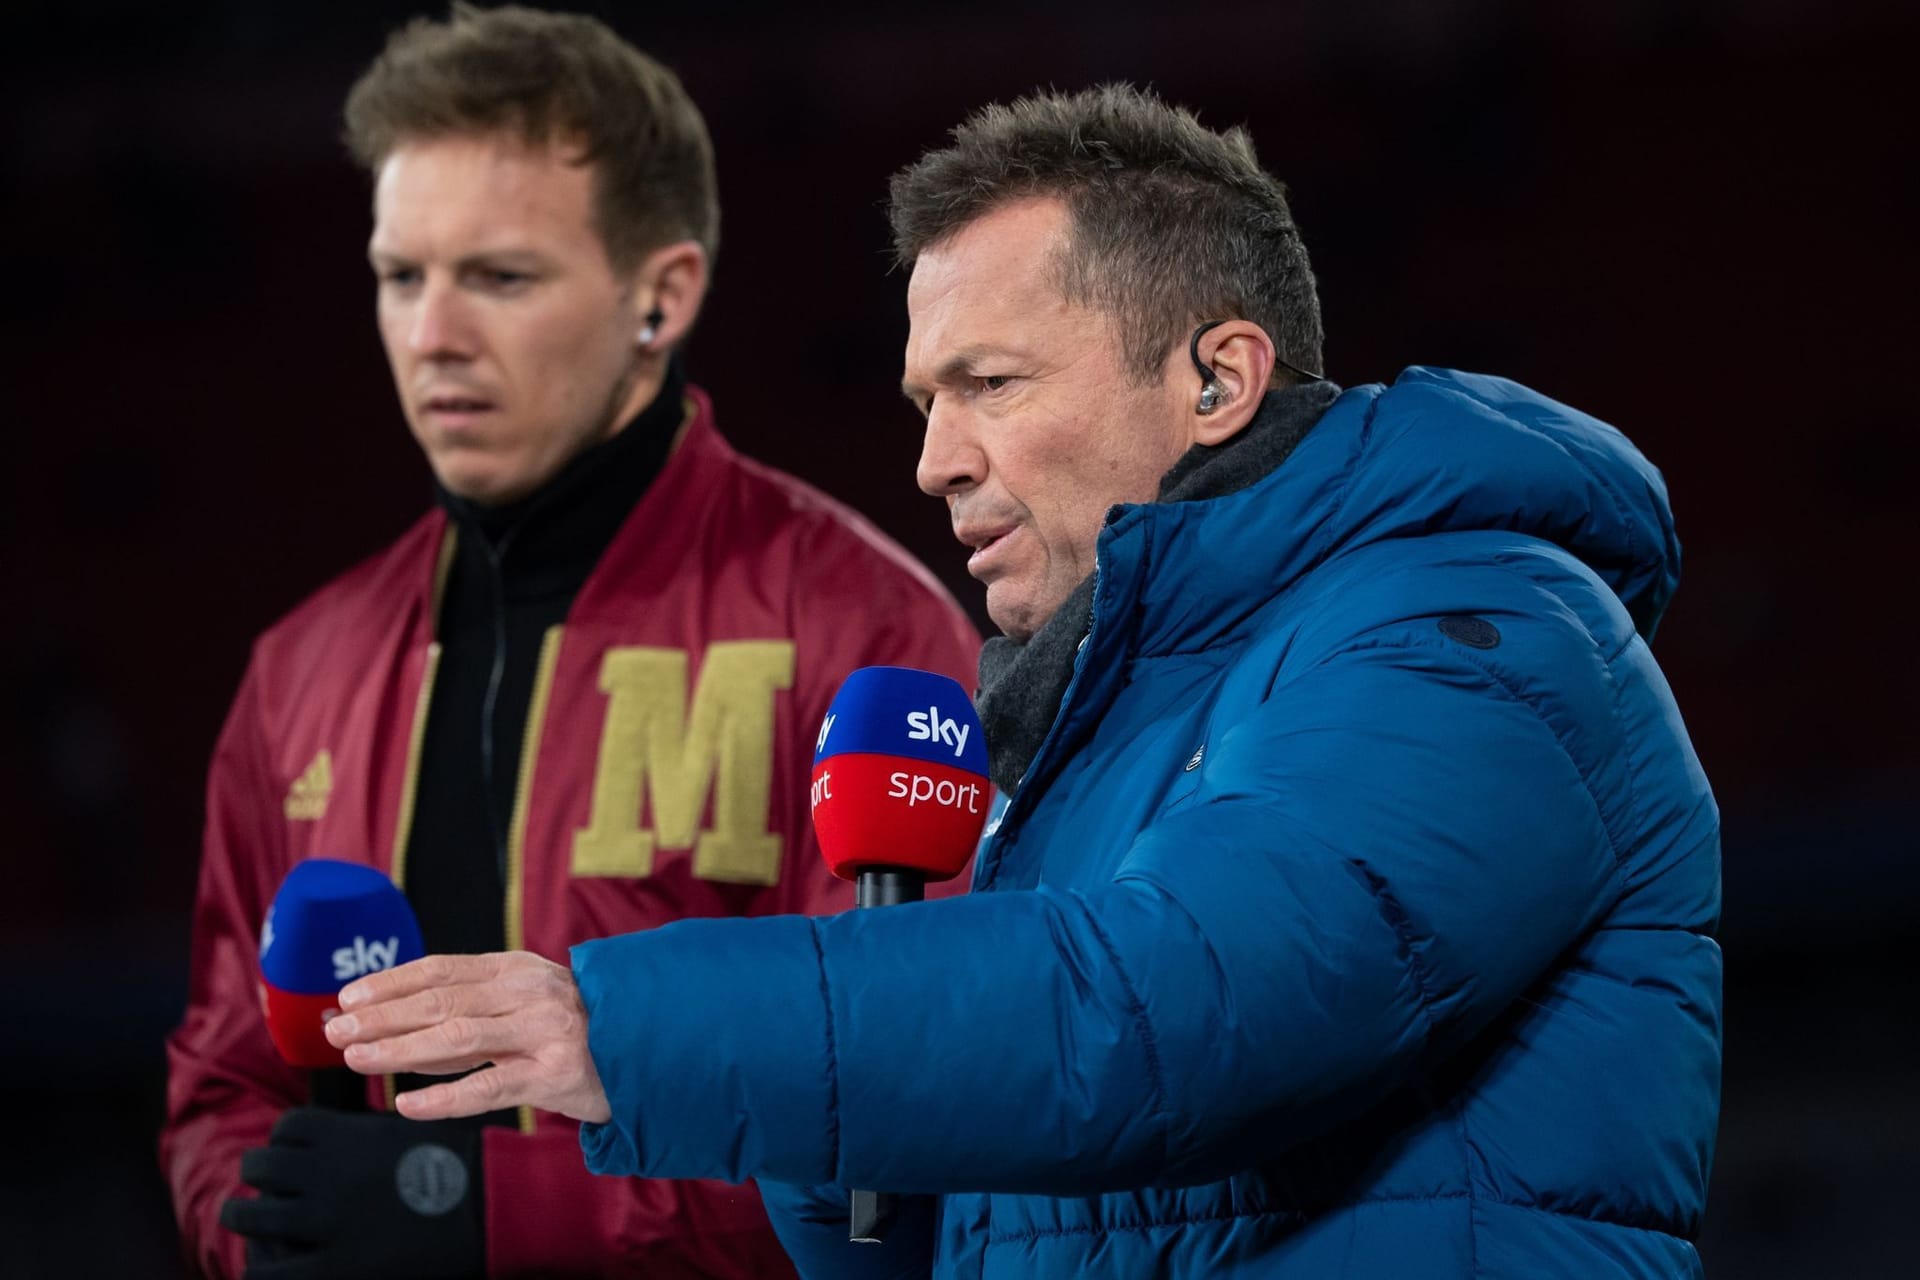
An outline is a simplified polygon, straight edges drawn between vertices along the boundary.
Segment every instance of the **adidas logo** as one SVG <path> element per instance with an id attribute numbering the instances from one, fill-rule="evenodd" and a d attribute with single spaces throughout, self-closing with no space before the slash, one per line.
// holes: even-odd
<path id="1" fill-rule="evenodd" d="M 293 781 L 284 802 L 285 817 L 291 821 L 315 821 L 324 816 L 333 785 L 330 750 L 322 748 L 303 772 Z"/>

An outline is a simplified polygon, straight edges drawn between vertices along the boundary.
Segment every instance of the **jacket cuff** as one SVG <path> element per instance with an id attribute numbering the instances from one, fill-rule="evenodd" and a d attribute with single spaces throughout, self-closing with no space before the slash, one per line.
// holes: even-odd
<path id="1" fill-rule="evenodd" d="M 836 1067 L 831 1048 L 831 1007 L 813 919 L 794 916 L 685 920 L 642 932 L 583 943 L 571 949 L 573 971 L 587 1013 L 589 1048 L 611 1108 L 611 1119 L 580 1137 L 588 1167 L 596 1172 L 740 1182 L 763 1174 L 802 1184 L 832 1181 L 837 1158 Z"/>
<path id="2" fill-rule="evenodd" d="M 581 1124 L 579 1131 L 579 1144 L 587 1169 L 592 1174 L 614 1176 L 635 1176 L 639 1173 L 638 1154 L 619 1129 L 611 1124 Z"/>

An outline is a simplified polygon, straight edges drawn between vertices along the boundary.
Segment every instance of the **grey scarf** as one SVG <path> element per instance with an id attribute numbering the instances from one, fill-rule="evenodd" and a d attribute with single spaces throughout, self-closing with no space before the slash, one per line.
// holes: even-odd
<path id="1" fill-rule="evenodd" d="M 1052 617 L 1025 643 L 1000 635 L 986 641 L 980 657 L 980 691 L 976 701 L 985 731 L 992 781 L 1007 794 L 1014 794 L 1052 725 L 1071 680 L 1077 650 L 1091 626 L 1094 582 L 1091 575 L 1077 586 Z M 1244 489 L 1273 472 L 1290 454 L 1340 393 L 1330 382 L 1316 382 L 1269 391 L 1251 424 L 1220 446 L 1195 445 L 1161 479 L 1158 502 L 1181 502 L 1216 498 Z"/>

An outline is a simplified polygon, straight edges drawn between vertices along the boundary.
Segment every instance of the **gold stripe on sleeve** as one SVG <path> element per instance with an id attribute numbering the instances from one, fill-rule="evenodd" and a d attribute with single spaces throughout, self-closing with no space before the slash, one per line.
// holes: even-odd
<path id="1" fill-rule="evenodd" d="M 406 856 L 414 816 L 419 773 L 429 708 L 443 646 L 436 638 L 429 643 L 425 668 L 410 728 L 404 775 L 393 847 L 391 877 L 396 885 L 404 888 Z M 438 616 L 457 541 L 457 528 L 449 523 L 440 548 L 433 581 L 430 608 L 437 638 Z"/>
<path id="2" fill-rule="evenodd" d="M 553 626 L 543 636 L 524 732 L 508 844 L 505 895 L 505 934 L 508 951 L 525 949 L 524 911 L 524 852 L 529 800 L 563 634 L 565 626 Z M 524 1106 L 519 1109 L 519 1131 L 530 1134 L 534 1131 L 533 1108 Z"/>
<path id="3" fill-rule="evenodd" d="M 441 644 L 436 641 L 429 644 L 421 684 L 418 692 L 410 731 L 391 860 L 391 878 L 397 886 L 404 888 L 407 851 L 414 816 L 422 753 L 430 703 L 442 650 Z"/>
<path id="4" fill-rule="evenodd" d="M 390 879 L 404 890 L 406 856 L 414 814 L 421 758 L 430 703 L 441 653 L 441 644 L 436 641 L 429 644 L 410 731 L 392 851 Z M 386 1108 L 391 1111 L 395 1106 L 396 1078 L 390 1074 L 382 1079 Z"/>

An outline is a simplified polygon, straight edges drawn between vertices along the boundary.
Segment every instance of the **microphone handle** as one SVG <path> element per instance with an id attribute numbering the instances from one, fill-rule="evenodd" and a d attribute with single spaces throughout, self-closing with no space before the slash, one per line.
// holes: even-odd
<path id="1" fill-rule="evenodd" d="M 856 907 L 862 909 L 924 900 L 925 873 L 915 869 L 884 866 L 861 867 L 856 874 Z M 895 1197 L 888 1193 L 854 1190 L 850 1194 L 850 1242 L 878 1243 L 884 1240 L 887 1229 L 896 1211 Z"/>
<path id="2" fill-rule="evenodd" d="M 856 874 L 856 908 L 864 908 L 893 905 L 924 900 L 925 873 L 916 869 L 884 866 L 860 867 Z"/>
<path id="3" fill-rule="evenodd" d="M 337 1111 L 363 1113 L 369 1110 L 366 1078 L 345 1067 L 316 1068 L 310 1072 L 311 1084 L 311 1100 L 314 1106 Z"/>

